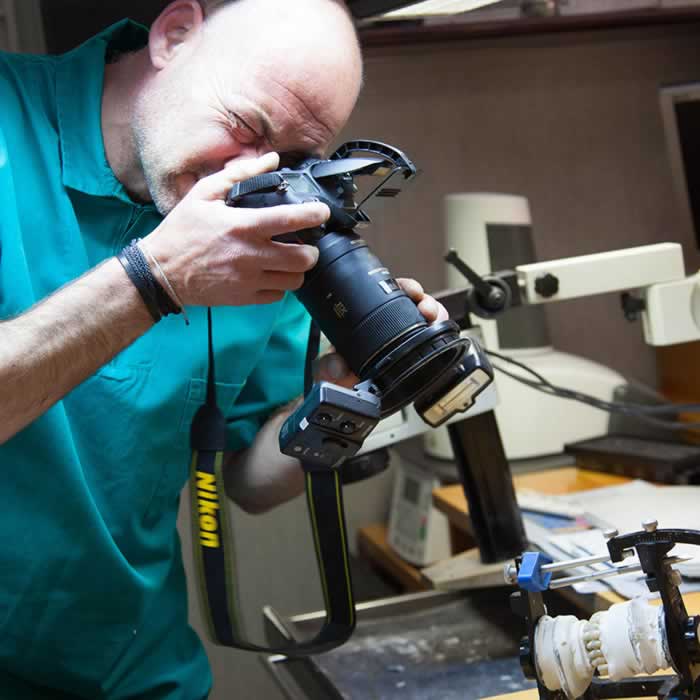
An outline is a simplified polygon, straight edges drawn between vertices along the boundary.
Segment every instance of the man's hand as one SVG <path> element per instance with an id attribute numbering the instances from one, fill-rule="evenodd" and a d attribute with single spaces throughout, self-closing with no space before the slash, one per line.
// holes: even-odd
<path id="1" fill-rule="evenodd" d="M 283 243 L 271 239 L 277 235 L 319 226 L 329 218 L 330 212 L 326 204 L 314 203 L 254 209 L 238 209 L 225 205 L 225 197 L 233 184 L 278 168 L 279 158 L 276 153 L 268 153 L 260 158 L 233 162 L 220 172 L 200 180 L 164 220 L 158 228 L 143 241 L 158 261 L 183 304 L 208 306 L 262 304 L 280 300 L 286 291 L 298 289 L 303 283 L 304 273 L 313 267 L 318 259 L 318 251 L 314 246 Z"/>
<path id="2" fill-rule="evenodd" d="M 349 388 L 353 386 L 359 382 L 359 378 L 353 374 L 344 360 L 338 353 L 332 352 L 319 357 L 316 361 L 314 374 L 317 381 L 328 381 Z M 445 321 L 450 317 L 444 306 L 431 296 L 425 293 L 422 287 L 416 280 L 408 278 L 398 278 L 397 281 L 403 290 L 417 305 L 419 310 L 429 323 Z"/>

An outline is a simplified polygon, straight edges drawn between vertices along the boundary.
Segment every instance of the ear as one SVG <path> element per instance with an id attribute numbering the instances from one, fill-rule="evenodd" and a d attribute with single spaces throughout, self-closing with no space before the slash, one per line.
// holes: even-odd
<path id="1" fill-rule="evenodd" d="M 152 25 L 149 36 L 149 52 L 152 64 L 158 70 L 163 69 L 185 46 L 190 44 L 199 34 L 204 22 L 203 10 L 198 0 L 173 0 L 161 13 Z"/>

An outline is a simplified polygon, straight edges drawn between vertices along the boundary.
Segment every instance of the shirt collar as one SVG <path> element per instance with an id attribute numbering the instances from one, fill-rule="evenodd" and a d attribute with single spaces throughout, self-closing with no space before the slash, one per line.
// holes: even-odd
<path id="1" fill-rule="evenodd" d="M 129 203 L 134 203 L 110 167 L 105 153 L 101 123 L 102 99 L 105 61 L 107 53 L 135 50 L 145 45 L 148 37 L 147 29 L 129 20 L 122 20 L 61 57 L 58 62 L 56 84 L 58 123 L 62 165 L 62 181 L 65 186 L 90 195 L 117 198 Z"/>

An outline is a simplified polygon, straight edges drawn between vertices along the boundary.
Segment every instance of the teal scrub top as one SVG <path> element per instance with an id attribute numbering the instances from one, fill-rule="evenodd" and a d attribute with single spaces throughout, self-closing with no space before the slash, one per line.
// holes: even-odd
<path id="1" fill-rule="evenodd" d="M 206 309 L 188 308 L 191 325 L 187 327 L 180 316 L 168 316 L 21 432 L 0 446 L 0 692 L 2 700 L 79 697 L 199 700 L 208 694 L 212 679 L 202 644 L 188 625 L 185 579 L 176 527 L 179 494 L 188 477 L 190 421 L 205 395 L 207 364 Z M 108 56 L 145 45 L 147 30 L 125 20 L 71 52 L 58 57 L 0 54 L 0 320 L 10 319 L 119 251 L 131 239 L 147 235 L 162 221 L 154 207 L 134 204 L 111 170 L 104 152 L 100 119 L 104 64 Z M 247 447 L 272 409 L 301 394 L 309 317 L 291 294 L 279 304 L 213 309 L 219 405 L 230 420 L 228 446 L 233 451 Z M 169 126 L 177 130 L 177 114 Z"/>

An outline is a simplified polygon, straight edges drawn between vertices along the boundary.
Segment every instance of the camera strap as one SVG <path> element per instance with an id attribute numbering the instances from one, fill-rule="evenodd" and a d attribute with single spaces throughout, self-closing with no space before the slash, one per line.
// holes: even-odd
<path id="1" fill-rule="evenodd" d="M 198 410 L 193 420 L 191 432 L 192 455 L 190 481 L 194 553 L 202 612 L 212 641 L 217 644 L 251 651 L 292 656 L 303 656 L 328 651 L 347 641 L 355 627 L 355 610 L 349 562 L 341 480 L 338 468 L 320 470 L 302 463 L 304 469 L 307 501 L 326 610 L 326 619 L 318 634 L 310 640 L 285 644 L 277 647 L 266 647 L 247 641 L 239 609 L 233 537 L 230 532 L 230 517 L 224 485 L 223 471 L 226 442 L 226 419 L 216 403 L 216 393 L 211 313 L 208 309 L 209 359 L 206 401 Z M 311 364 L 317 352 L 319 332 L 313 321 L 305 362 L 305 394 L 312 384 Z"/>

